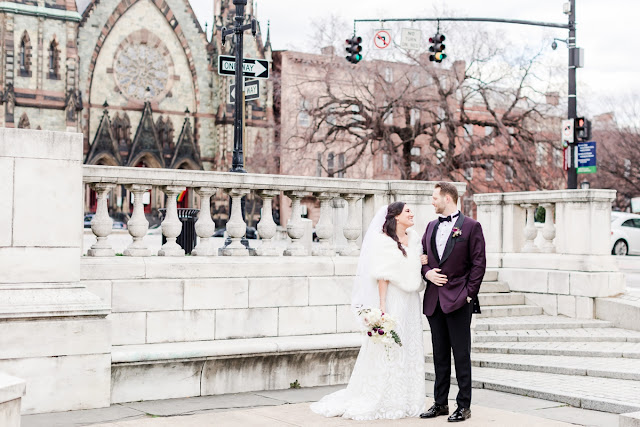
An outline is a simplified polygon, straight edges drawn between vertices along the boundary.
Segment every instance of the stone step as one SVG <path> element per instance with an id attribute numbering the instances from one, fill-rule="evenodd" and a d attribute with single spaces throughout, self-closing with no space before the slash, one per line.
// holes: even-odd
<path id="1" fill-rule="evenodd" d="M 484 282 L 488 282 L 497 281 L 498 279 L 498 270 L 486 270 L 485 273 L 483 280 Z"/>
<path id="2" fill-rule="evenodd" d="M 640 332 L 615 328 L 578 328 L 574 329 L 542 329 L 520 330 L 506 330 L 476 331 L 474 335 L 474 342 L 478 343 L 497 342 L 640 342 Z"/>
<path id="3" fill-rule="evenodd" d="M 490 281 L 483 281 L 480 288 L 479 292 L 480 294 L 487 293 L 506 293 L 510 292 L 509 286 L 506 282 Z"/>
<path id="4" fill-rule="evenodd" d="M 621 413 L 632 412 L 640 410 L 640 382 L 631 380 L 534 372 L 490 368 L 474 367 L 472 373 L 472 384 L 474 388 L 483 388 L 569 404 L 571 406 L 613 413 Z M 425 376 L 427 380 L 435 380 L 434 368 L 432 363 L 425 363 Z M 452 377 L 452 383 L 455 383 L 455 374 Z M 452 366 L 452 373 L 456 372 Z"/>
<path id="5" fill-rule="evenodd" d="M 518 354 L 535 355 L 564 356 L 591 357 L 622 357 L 627 358 L 640 359 L 640 342 L 609 342 L 605 341 L 596 343 L 592 342 L 506 342 L 474 343 L 472 351 L 480 353 Z"/>
<path id="6" fill-rule="evenodd" d="M 543 309 L 541 307 L 528 305 L 505 305 L 503 306 L 489 306 L 481 308 L 482 313 L 478 315 L 477 314 L 478 318 L 494 317 L 515 316 L 522 316 L 539 315 L 543 313 Z"/>
<path id="7" fill-rule="evenodd" d="M 478 353 L 472 353 L 472 366 L 488 368 L 550 373 L 568 375 L 574 375 L 640 381 L 640 359 L 593 357 L 554 356 Z M 432 362 L 430 355 L 427 361 Z"/>
<path id="8" fill-rule="evenodd" d="M 536 316 L 522 316 L 479 318 L 476 321 L 475 331 L 518 330 L 551 329 L 601 328 L 608 328 L 612 327 L 612 323 L 607 321 L 588 319 L 578 319 L 559 316 L 540 315 Z"/>
<path id="9" fill-rule="evenodd" d="M 479 295 L 479 299 L 481 307 L 490 306 L 520 305 L 525 305 L 525 298 L 524 294 L 518 293 L 483 293 Z"/>

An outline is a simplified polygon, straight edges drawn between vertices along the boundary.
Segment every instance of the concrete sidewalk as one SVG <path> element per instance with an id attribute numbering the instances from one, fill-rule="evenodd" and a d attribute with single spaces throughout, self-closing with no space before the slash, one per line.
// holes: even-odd
<path id="1" fill-rule="evenodd" d="M 334 418 L 327 419 L 311 412 L 308 403 L 319 399 L 323 396 L 345 386 L 329 386 L 211 396 L 118 404 L 102 409 L 22 416 L 22 427 L 77 427 L 90 425 L 94 427 L 154 427 L 229 426 L 339 426 L 352 425 L 431 426 L 450 425 L 443 416 L 433 420 L 407 419 L 395 421 L 359 422 Z M 618 415 L 570 407 L 554 402 L 483 389 L 473 389 L 472 418 L 463 424 L 467 426 L 553 426 L 582 425 L 604 427 L 614 427 L 618 425 Z M 432 403 L 433 382 L 427 381 L 427 406 Z M 456 387 L 452 385 L 450 396 L 451 410 L 455 408 Z"/>

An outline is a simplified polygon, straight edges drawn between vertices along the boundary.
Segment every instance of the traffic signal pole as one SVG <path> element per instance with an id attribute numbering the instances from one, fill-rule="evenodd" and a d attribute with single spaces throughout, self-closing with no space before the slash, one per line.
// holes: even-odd
<path id="1" fill-rule="evenodd" d="M 568 49 L 568 119 L 575 121 L 577 114 L 576 71 L 578 66 L 575 55 L 576 43 L 575 12 L 575 0 L 570 0 L 569 26 Z M 567 189 L 577 189 L 577 139 L 574 133 L 573 142 L 568 145 L 568 153 L 571 158 L 567 172 Z"/>
<path id="2" fill-rule="evenodd" d="M 575 53 L 576 47 L 575 6 L 576 0 L 569 0 L 570 7 L 568 24 L 552 23 L 536 21 L 503 19 L 495 18 L 480 18 L 476 17 L 466 18 L 454 17 L 432 18 L 403 18 L 381 19 L 354 19 L 354 33 L 357 22 L 405 22 L 428 21 L 432 22 L 449 21 L 503 23 L 538 26 L 556 28 L 569 29 L 568 48 L 569 59 L 568 74 L 568 119 L 574 121 L 577 117 L 576 71 L 578 65 Z M 569 144 L 568 153 L 571 157 L 570 166 L 567 172 L 567 189 L 577 189 L 577 139 L 574 134 L 574 142 Z"/>

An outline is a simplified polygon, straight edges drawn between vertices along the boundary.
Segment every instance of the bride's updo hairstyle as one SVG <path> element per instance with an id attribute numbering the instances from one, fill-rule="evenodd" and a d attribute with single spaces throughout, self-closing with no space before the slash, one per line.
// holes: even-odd
<path id="1" fill-rule="evenodd" d="M 397 225 L 397 221 L 395 217 L 401 214 L 405 206 L 405 202 L 394 202 L 388 206 L 385 221 L 382 228 L 383 232 L 397 242 L 398 247 L 405 257 L 408 256 L 406 252 L 398 238 L 396 230 Z"/>

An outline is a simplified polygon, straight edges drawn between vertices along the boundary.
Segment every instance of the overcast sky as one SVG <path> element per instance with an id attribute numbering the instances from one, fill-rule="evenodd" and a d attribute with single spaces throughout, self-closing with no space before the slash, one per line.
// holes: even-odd
<path id="1" fill-rule="evenodd" d="M 268 20 L 271 24 L 271 39 L 274 50 L 288 50 L 317 51 L 317 44 L 313 39 L 313 23 L 334 16 L 347 24 L 345 38 L 352 29 L 352 20 L 358 18 L 403 18 L 434 17 L 438 14 L 452 16 L 484 17 L 534 20 L 567 24 L 567 16 L 563 14 L 564 0 L 453 0 L 448 1 L 416 0 L 256 0 L 257 16 L 261 24 L 262 31 L 266 33 Z M 585 68 L 578 70 L 578 99 L 579 113 L 599 113 L 611 109 L 611 102 L 617 102 L 632 93 L 640 95 L 640 24 L 640 0 L 577 0 L 577 45 L 585 49 Z M 569 31 L 562 29 L 549 29 L 520 25 L 479 23 L 472 25 L 487 26 L 492 30 L 500 31 L 512 42 L 514 50 L 530 47 L 539 49 L 542 43 L 555 37 L 566 39 Z M 191 0 L 192 6 L 203 26 L 205 22 L 211 23 L 213 0 Z M 358 34 L 364 38 L 364 49 L 374 49 L 371 43 L 373 32 L 380 24 L 358 24 Z M 568 54 L 564 43 L 560 43 L 555 52 L 549 47 L 547 55 L 550 60 L 566 66 Z M 455 61 L 454 52 L 449 51 L 447 60 Z M 423 38 L 427 38 L 430 34 L 423 34 Z"/>

